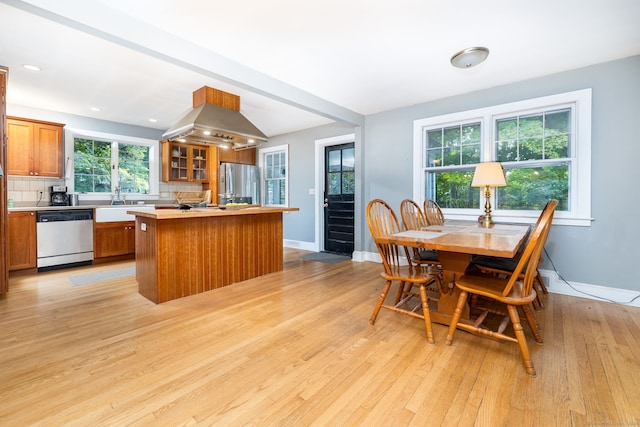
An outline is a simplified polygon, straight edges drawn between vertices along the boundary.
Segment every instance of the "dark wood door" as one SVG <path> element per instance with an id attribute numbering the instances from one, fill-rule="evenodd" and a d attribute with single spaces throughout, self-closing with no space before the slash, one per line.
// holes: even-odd
<path id="1" fill-rule="evenodd" d="M 325 180 L 324 209 L 324 251 L 351 255 L 354 249 L 354 203 L 355 181 L 355 156 L 354 143 L 349 143 L 325 147 Z"/>

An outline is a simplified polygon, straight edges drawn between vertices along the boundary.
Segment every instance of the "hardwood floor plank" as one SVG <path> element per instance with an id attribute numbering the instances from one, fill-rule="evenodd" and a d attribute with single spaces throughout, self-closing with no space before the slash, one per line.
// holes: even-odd
<path id="1" fill-rule="evenodd" d="M 383 284 L 380 264 L 347 262 L 333 265 L 299 259 L 305 251 L 286 249 L 283 271 L 155 306 L 137 292 L 135 276 L 73 287 L 69 276 L 135 265 L 130 261 L 11 278 L 10 293 L 0 298 L 0 403 L 0 425 L 96 425 L 242 425 L 265 426 L 338 425 L 355 426 L 472 425 L 575 426 L 601 423 L 627 425 L 640 423 L 640 320 L 640 309 L 555 294 L 546 295 L 545 308 L 536 313 L 545 342 L 537 346 L 526 329 L 538 378 L 527 377 L 517 345 L 504 344 L 458 331 L 451 347 L 445 345 L 446 326 L 434 324 L 435 345 L 427 344 L 422 321 L 383 309 L 373 327 L 367 322 Z"/>

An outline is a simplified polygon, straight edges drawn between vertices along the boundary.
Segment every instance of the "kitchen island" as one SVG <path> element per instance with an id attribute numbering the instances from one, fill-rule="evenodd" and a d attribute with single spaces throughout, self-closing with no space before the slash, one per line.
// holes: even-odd
<path id="1" fill-rule="evenodd" d="M 225 208 L 196 208 L 188 210 L 170 209 L 138 210 L 134 208 L 127 212 L 135 216 L 136 277 L 138 284 L 139 293 L 156 304 L 204 292 L 281 270 L 283 266 L 283 234 L 282 217 L 284 212 L 297 211 L 297 208 L 261 207 Z"/>

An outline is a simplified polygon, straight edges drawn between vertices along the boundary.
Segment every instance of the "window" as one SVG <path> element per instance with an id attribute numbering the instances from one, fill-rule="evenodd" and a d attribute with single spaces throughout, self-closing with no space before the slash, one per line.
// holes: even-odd
<path id="1" fill-rule="evenodd" d="M 507 185 L 491 194 L 494 217 L 506 221 L 532 222 L 548 200 L 554 198 L 559 200 L 554 223 L 571 225 L 590 225 L 590 169 L 591 89 L 579 91 L 414 121 L 414 199 L 430 198 L 435 199 L 450 217 L 467 218 L 477 215 L 484 204 L 484 192 L 470 187 L 476 163 L 487 161 L 499 161 L 504 166 Z"/>
<path id="2" fill-rule="evenodd" d="M 88 132 L 79 133 L 74 131 L 71 135 L 73 155 L 73 163 L 67 166 L 70 191 L 86 193 L 100 198 L 101 194 L 112 194 L 119 191 L 123 194 L 150 195 L 158 195 L 158 178 L 157 141 Z"/>
<path id="3" fill-rule="evenodd" d="M 263 172 L 262 186 L 263 190 L 263 205 L 269 205 L 288 206 L 288 145 L 273 147 L 260 150 L 260 166 Z"/>

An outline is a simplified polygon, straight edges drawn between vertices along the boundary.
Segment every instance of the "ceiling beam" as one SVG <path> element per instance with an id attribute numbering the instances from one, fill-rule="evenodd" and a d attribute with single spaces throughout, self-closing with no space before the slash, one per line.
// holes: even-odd
<path id="1" fill-rule="evenodd" d="M 180 67 L 233 85 L 300 109 L 332 120 L 357 126 L 363 126 L 364 116 L 279 80 L 271 77 L 218 54 L 210 50 L 194 44 L 108 6 L 101 2 L 75 2 L 39 0 L 0 0 L 0 2 L 71 28 Z"/>

